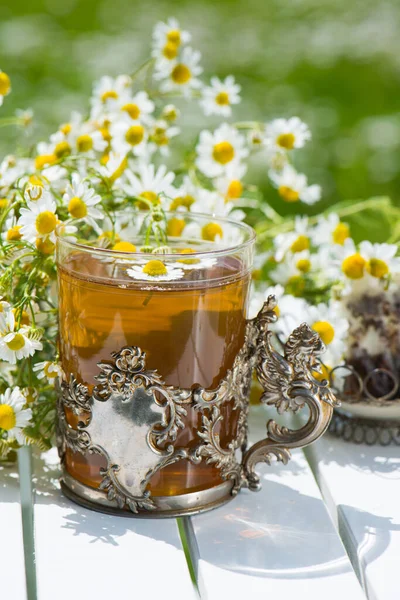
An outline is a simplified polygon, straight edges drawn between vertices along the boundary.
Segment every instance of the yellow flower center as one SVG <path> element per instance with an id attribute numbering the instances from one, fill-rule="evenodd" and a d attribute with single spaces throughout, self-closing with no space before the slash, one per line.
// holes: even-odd
<path id="1" fill-rule="evenodd" d="M 335 335 L 335 331 L 333 327 L 329 322 L 325 321 L 317 321 L 312 325 L 312 329 L 319 334 L 320 338 L 321 338 L 325 345 L 329 345 L 333 340 Z"/>
<path id="2" fill-rule="evenodd" d="M 180 196 L 176 198 L 171 202 L 170 209 L 171 211 L 175 210 L 180 207 L 184 207 L 188 210 L 190 210 L 191 205 L 195 202 L 195 200 L 192 196 L 188 195 L 184 196 Z"/>
<path id="3" fill-rule="evenodd" d="M 90 151 L 93 147 L 93 140 L 91 136 L 87 134 L 82 134 L 84 135 L 79 136 L 76 141 L 78 151 L 81 152 L 86 152 Z"/>
<path id="4" fill-rule="evenodd" d="M 234 146 L 233 148 L 232 144 L 226 141 L 224 141 L 214 145 L 213 150 L 213 157 L 215 161 L 219 163 L 224 165 L 232 161 L 234 157 L 235 153 Z"/>
<path id="5" fill-rule="evenodd" d="M 71 147 L 68 142 L 64 141 L 62 141 L 57 144 L 54 150 L 54 155 L 59 159 L 67 156 L 71 154 Z"/>
<path id="6" fill-rule="evenodd" d="M 178 47 L 175 43 L 171 42 L 167 42 L 164 47 L 163 50 L 163 55 L 168 59 L 170 60 L 175 59 L 178 53 Z"/>
<path id="7" fill-rule="evenodd" d="M 7 345 L 9 349 L 13 351 L 17 351 L 21 349 L 25 346 L 25 339 L 23 335 L 19 333 L 16 333 L 12 339 L 8 342 L 6 342 Z"/>
<path id="8" fill-rule="evenodd" d="M 22 237 L 22 236 L 20 232 L 21 226 L 19 226 L 15 225 L 14 227 L 10 228 L 7 232 L 6 237 L 7 241 L 19 241 Z"/>
<path id="9" fill-rule="evenodd" d="M 310 260 L 306 259 L 300 259 L 296 264 L 297 269 L 303 273 L 305 273 L 309 272 L 311 267 L 311 263 Z"/>
<path id="10" fill-rule="evenodd" d="M 278 187 L 278 191 L 279 195 L 287 202 L 295 202 L 299 200 L 299 192 L 287 186 L 282 185 Z"/>
<path id="11" fill-rule="evenodd" d="M 101 127 L 99 130 L 102 136 L 105 141 L 110 142 L 112 138 L 112 137 L 108 128 L 109 127 L 103 126 L 105 127 Z"/>
<path id="12" fill-rule="evenodd" d="M 182 219 L 177 218 L 173 218 L 168 221 L 167 226 L 167 235 L 173 237 L 180 237 L 185 227 L 185 221 Z"/>
<path id="13" fill-rule="evenodd" d="M 358 253 L 353 254 L 344 259 L 342 263 L 342 270 L 345 275 L 349 278 L 355 280 L 363 278 L 366 263 L 365 259 Z"/>
<path id="14" fill-rule="evenodd" d="M 48 238 L 43 238 L 45 239 L 38 238 L 36 241 L 36 247 L 39 252 L 45 255 L 52 255 L 55 249 L 55 244 Z"/>
<path id="15" fill-rule="evenodd" d="M 220 225 L 216 223 L 211 222 L 203 226 L 202 231 L 202 238 L 203 240 L 212 241 L 214 242 L 216 237 L 218 236 L 222 238 L 223 236 L 223 231 Z"/>
<path id="16" fill-rule="evenodd" d="M 118 99 L 118 94 L 117 92 L 113 90 L 111 90 L 104 92 L 101 96 L 101 100 L 104 104 L 105 103 L 110 99 Z"/>
<path id="17" fill-rule="evenodd" d="M 9 93 L 11 88 L 11 84 L 9 76 L 5 73 L 4 72 L 0 72 L 0 96 L 4 96 L 8 94 Z"/>
<path id="18" fill-rule="evenodd" d="M 9 203 L 7 198 L 0 198 L 0 211 L 5 210 L 3 209 L 7 208 L 8 204 Z"/>
<path id="19" fill-rule="evenodd" d="M 140 194 L 140 196 L 144 198 L 150 202 L 154 205 L 156 205 L 160 204 L 160 200 L 158 195 L 155 192 L 151 191 L 145 191 Z M 137 206 L 140 210 L 149 210 L 149 208 L 148 204 L 143 201 L 138 201 L 137 204 L 136 202 Z"/>
<path id="20" fill-rule="evenodd" d="M 113 245 L 112 250 L 116 251 L 125 252 L 136 252 L 136 246 L 133 244 L 129 242 L 124 241 L 120 241 L 116 243 Z"/>
<path id="21" fill-rule="evenodd" d="M 299 236 L 292 244 L 290 248 L 290 250 L 294 253 L 296 253 L 309 249 L 310 244 L 309 239 L 307 236 L 303 235 L 299 235 Z"/>
<path id="22" fill-rule="evenodd" d="M 99 239 L 107 239 L 114 242 L 115 243 L 122 241 L 119 235 L 114 233 L 113 231 L 104 231 L 99 237 Z"/>
<path id="23" fill-rule="evenodd" d="M 84 218 L 87 214 L 88 211 L 85 203 L 81 198 L 77 197 L 73 197 L 70 201 L 68 205 L 68 210 L 72 217 L 79 219 Z"/>
<path id="24" fill-rule="evenodd" d="M 255 281 L 260 281 L 262 278 L 262 270 L 260 269 L 254 269 L 252 272 L 252 279 Z"/>
<path id="25" fill-rule="evenodd" d="M 13 408 L 7 404 L 0 404 L 0 429 L 8 431 L 14 428 L 16 424 L 16 417 L 15 412 Z"/>
<path id="26" fill-rule="evenodd" d="M 345 240 L 349 238 L 350 232 L 349 227 L 347 224 L 343 223 L 339 223 L 334 230 L 332 234 L 332 236 L 334 243 L 338 244 L 343 245 Z"/>
<path id="27" fill-rule="evenodd" d="M 294 134 L 290 133 L 283 133 L 278 136 L 276 140 L 277 145 L 288 150 L 290 150 L 294 148 L 295 141 L 295 137 Z"/>
<path id="28" fill-rule="evenodd" d="M 229 185 L 227 190 L 227 194 L 226 194 L 228 199 L 237 199 L 241 197 L 243 190 L 243 186 L 240 180 L 232 180 Z"/>
<path id="29" fill-rule="evenodd" d="M 374 277 L 378 278 L 382 278 L 388 274 L 389 270 L 387 263 L 380 259 L 375 258 L 371 258 L 366 264 L 366 270 Z"/>
<path id="30" fill-rule="evenodd" d="M 121 110 L 125 112 L 134 120 L 138 119 L 138 118 L 140 114 L 140 109 L 137 104 L 132 103 L 128 103 L 123 106 Z"/>
<path id="31" fill-rule="evenodd" d="M 322 372 L 313 371 L 312 373 L 314 378 L 318 380 L 318 381 L 327 380 L 329 381 L 332 368 L 326 365 L 322 364 L 320 365 L 321 371 Z M 332 376 L 332 379 L 334 379 L 334 376 Z"/>
<path id="32" fill-rule="evenodd" d="M 58 372 L 55 365 L 52 364 L 54 363 L 48 362 L 45 365 L 43 370 L 46 377 L 50 379 L 54 378 L 58 376 Z"/>
<path id="33" fill-rule="evenodd" d="M 196 258 L 188 259 L 179 259 L 177 262 L 185 264 L 197 264 L 201 261 L 198 259 L 194 259 Z M 189 248 L 185 248 L 185 249 L 180 250 L 180 254 L 193 254 L 195 251 L 193 249 Z"/>
<path id="34" fill-rule="evenodd" d="M 29 325 L 30 322 L 28 313 L 24 310 L 23 310 L 21 316 L 20 314 L 19 316 L 19 310 L 17 315 L 17 309 L 14 308 L 12 311 L 13 312 L 16 319 L 17 321 L 19 317 L 20 316 L 20 323 L 22 325 Z"/>
<path id="35" fill-rule="evenodd" d="M 304 291 L 305 287 L 305 279 L 300 275 L 296 275 L 298 276 L 293 276 L 289 278 L 286 286 L 286 293 L 292 295 L 296 297 L 301 297 Z"/>
<path id="36" fill-rule="evenodd" d="M 29 183 L 33 186 L 42 187 L 44 186 L 44 182 L 39 176 L 35 175 L 31 175 L 29 178 Z M 33 200 L 31 193 L 30 195 L 30 199 Z"/>
<path id="37" fill-rule="evenodd" d="M 39 170 L 45 167 L 53 164 L 58 160 L 57 155 L 56 157 L 54 153 L 49 155 L 40 155 L 35 158 L 35 168 Z"/>
<path id="38" fill-rule="evenodd" d="M 126 141 L 132 146 L 135 146 L 141 143 L 144 137 L 144 128 L 140 125 L 134 125 L 129 128 L 126 133 L 125 136 Z"/>
<path id="39" fill-rule="evenodd" d="M 182 85 L 187 83 L 191 78 L 191 71 L 186 65 L 179 63 L 174 68 L 171 74 L 171 77 L 173 81 L 177 84 Z"/>
<path id="40" fill-rule="evenodd" d="M 179 46 L 181 42 L 181 35 L 179 30 L 169 30 L 167 34 L 167 38 L 168 42 L 172 43 Z"/>
<path id="41" fill-rule="evenodd" d="M 66 123 L 60 127 L 60 131 L 65 135 L 68 135 L 71 131 L 72 127 L 70 123 Z"/>
<path id="42" fill-rule="evenodd" d="M 227 92 L 219 92 L 215 98 L 216 105 L 217 104 L 221 106 L 228 105 L 229 105 L 229 96 Z"/>
<path id="43" fill-rule="evenodd" d="M 163 262 L 159 260 L 150 260 L 143 268 L 143 273 L 154 277 L 163 275 L 167 274 L 167 269 Z"/>
<path id="44" fill-rule="evenodd" d="M 37 216 L 35 223 L 37 232 L 41 235 L 46 235 L 54 231 L 55 227 L 56 227 L 57 221 L 56 217 L 54 213 L 50 211 L 44 211 Z"/>

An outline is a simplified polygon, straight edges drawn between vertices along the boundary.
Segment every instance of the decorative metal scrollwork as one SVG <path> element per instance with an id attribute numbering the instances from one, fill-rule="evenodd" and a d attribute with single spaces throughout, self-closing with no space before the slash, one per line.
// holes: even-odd
<path id="1" fill-rule="evenodd" d="M 284 357 L 272 348 L 268 325 L 276 320 L 274 297 L 270 297 L 257 317 L 247 323 L 244 345 L 236 357 L 233 367 L 213 390 L 197 387 L 184 389 L 167 386 L 156 371 L 146 369 L 146 354 L 139 347 L 125 347 L 111 356 L 111 360 L 98 363 L 99 373 L 95 378 L 96 384 L 90 395 L 87 386 L 77 382 L 71 375 L 71 380 L 62 382 L 58 410 L 58 444 L 61 455 L 69 448 L 74 452 L 99 454 L 106 459 L 107 467 L 101 469 L 100 491 L 120 509 L 126 508 L 135 513 L 157 509 L 157 499 L 151 497 L 147 487 L 154 474 L 169 465 L 181 460 L 190 460 L 194 465 L 204 461 L 219 469 L 222 481 L 232 481 L 231 494 L 235 495 L 243 486 L 255 490 L 259 489 L 259 477 L 255 471 L 256 464 L 262 461 L 269 463 L 273 456 L 285 463 L 290 459 L 290 448 L 303 446 L 317 439 L 327 429 L 336 401 L 326 382 L 318 380 L 313 374 L 318 368 L 318 356 L 325 350 L 321 340 L 305 323 L 292 333 L 285 346 Z M 307 424 L 298 430 L 291 430 L 269 421 L 267 425 L 268 438 L 257 443 L 246 451 L 248 431 L 247 424 L 251 378 L 254 370 L 264 390 L 261 399 L 262 403 L 275 406 L 278 412 L 297 411 L 307 404 L 311 413 Z M 177 447 L 178 432 L 184 429 L 189 407 L 200 414 L 200 426 L 196 437 L 188 447 Z M 235 418 L 237 435 L 224 444 L 220 441 L 219 429 L 224 418 L 224 406 L 227 402 Z M 66 409 L 81 419 L 74 428 L 68 421 Z"/>
<path id="2" fill-rule="evenodd" d="M 270 463 L 273 457 L 286 464 L 290 458 L 290 449 L 308 445 L 320 437 L 326 430 L 332 417 L 333 407 L 339 404 L 332 393 L 326 380 L 319 381 L 313 373 L 319 370 L 318 357 L 325 351 L 325 347 L 319 336 L 305 322 L 292 332 L 284 347 L 284 357 L 277 353 L 271 346 L 271 333 L 267 330 L 268 324 L 275 321 L 277 317 L 274 311 L 277 301 L 271 295 L 252 324 L 255 326 L 257 351 L 255 365 L 257 377 L 264 390 L 260 400 L 264 404 L 275 406 L 280 414 L 286 411 L 296 412 L 307 404 L 309 411 L 309 418 L 307 423 L 297 430 L 281 427 L 271 419 L 267 424 L 267 438 L 253 445 L 245 454 L 243 460 L 244 477 L 249 488 L 257 491 L 260 487 L 260 479 L 255 470 L 256 464 L 260 462 Z"/>

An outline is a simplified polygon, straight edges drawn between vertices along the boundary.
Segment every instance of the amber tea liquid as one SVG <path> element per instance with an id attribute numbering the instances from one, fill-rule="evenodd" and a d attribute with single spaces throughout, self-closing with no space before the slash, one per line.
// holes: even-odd
<path id="1" fill-rule="evenodd" d="M 66 257 L 59 267 L 59 291 L 60 347 L 62 366 L 67 377 L 72 373 L 76 379 L 92 388 L 99 370 L 97 363 L 111 358 L 111 353 L 118 351 L 124 346 L 139 346 L 146 354 L 146 368 L 157 370 L 167 385 L 190 389 L 194 384 L 210 389 L 215 388 L 231 367 L 244 342 L 245 324 L 249 283 L 249 275 L 241 273 L 239 260 L 233 257 L 222 257 L 205 274 L 199 269 L 185 272 L 183 281 L 166 282 L 157 286 L 152 282 L 134 280 L 126 274 L 126 267 L 122 262 L 117 266 L 101 259 L 76 252 Z M 175 495 L 203 490 L 222 483 L 218 469 L 203 462 L 195 466 L 187 460 L 182 460 L 156 473 L 150 481 L 150 489 L 153 496 Z M 83 455 L 67 449 L 65 466 L 70 475 L 86 485 L 96 488 L 101 481 L 100 467 L 106 466 L 104 459 L 96 455 Z M 199 412 L 189 407 L 184 429 L 178 435 L 175 448 L 195 446 L 199 440 L 196 433 L 200 426 Z M 236 416 L 230 401 L 221 406 L 222 419 L 219 433 L 222 448 L 236 437 Z M 68 412 L 67 418 L 72 426 L 76 426 L 77 418 Z"/>

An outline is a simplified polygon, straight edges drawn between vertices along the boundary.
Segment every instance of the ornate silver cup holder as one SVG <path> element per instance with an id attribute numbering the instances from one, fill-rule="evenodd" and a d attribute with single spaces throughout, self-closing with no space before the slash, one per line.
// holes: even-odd
<path id="1" fill-rule="evenodd" d="M 244 345 L 236 357 L 232 368 L 214 389 L 208 390 L 195 385 L 189 390 L 166 385 L 159 373 L 146 367 L 146 353 L 137 346 L 124 347 L 99 363 L 95 386 L 91 391 L 70 372 L 68 380 L 62 382 L 58 402 L 58 447 L 64 470 L 61 484 L 64 492 L 75 501 L 95 510 L 123 515 L 154 517 L 185 515 L 208 510 L 228 501 L 244 486 L 254 491 L 260 489 L 260 479 L 255 469 L 259 462 L 270 463 L 273 457 L 286 464 L 290 458 L 290 449 L 310 444 L 321 436 L 329 426 L 336 400 L 326 380 L 320 381 L 313 376 L 319 356 L 326 350 L 319 336 L 305 324 L 295 329 L 284 346 L 283 356 L 276 352 L 271 345 L 269 324 L 276 321 L 276 299 L 271 296 L 255 319 L 248 321 Z M 195 467 L 204 461 L 219 469 L 221 484 L 195 492 L 168 496 L 152 495 L 148 489 L 151 478 L 162 469 L 180 461 L 188 461 Z M 268 421 L 266 438 L 247 448 L 248 401 L 253 370 L 263 389 L 261 403 L 275 406 L 279 413 L 296 412 L 308 406 L 308 423 L 296 430 L 281 426 L 272 420 Z M 84 455 L 99 455 L 107 466 L 100 469 L 101 483 L 96 487 L 91 487 L 73 477 L 66 467 L 65 458 L 67 450 Z M 236 415 L 236 434 L 225 445 L 220 439 L 218 427 L 223 418 L 223 410 L 226 403 Z M 199 427 L 185 447 L 177 442 L 179 432 L 186 429 L 185 418 L 190 410 L 198 414 Z M 74 415 L 78 425 L 72 427 L 66 413 Z"/>
<path id="2" fill-rule="evenodd" d="M 397 374 L 386 368 L 372 368 L 362 377 L 353 365 L 345 364 L 334 368 L 330 375 L 330 385 L 337 397 L 341 402 L 341 407 L 336 409 L 329 428 L 331 433 L 348 441 L 359 443 L 387 445 L 391 444 L 400 445 L 400 401 L 399 392 L 400 382 Z"/>

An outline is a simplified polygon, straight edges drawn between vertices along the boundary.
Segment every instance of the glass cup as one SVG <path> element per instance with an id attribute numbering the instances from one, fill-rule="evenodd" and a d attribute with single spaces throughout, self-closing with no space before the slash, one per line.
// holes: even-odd
<path id="1" fill-rule="evenodd" d="M 265 337 L 265 324 L 276 318 L 271 302 L 259 320 L 247 321 L 247 311 L 255 235 L 252 229 L 245 224 L 203 215 L 177 213 L 168 215 L 168 224 L 179 222 L 179 236 L 169 238 L 167 246 L 152 249 L 146 244 L 143 252 L 134 251 L 148 241 L 139 236 L 129 239 L 129 245 L 107 241 L 110 247 L 95 247 L 81 237 L 78 242 L 61 235 L 57 239 L 57 259 L 59 294 L 59 347 L 63 373 L 58 406 L 58 444 L 63 466 L 62 486 L 65 493 L 77 502 L 98 510 L 149 516 L 188 514 L 214 507 L 228 500 L 244 485 L 256 489 L 259 485 L 250 458 L 246 467 L 238 455 L 246 449 L 248 400 L 252 371 L 261 361 L 257 348 L 260 335 Z"/>

